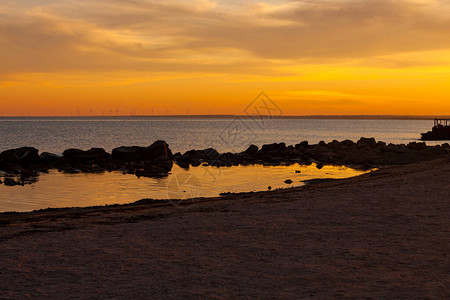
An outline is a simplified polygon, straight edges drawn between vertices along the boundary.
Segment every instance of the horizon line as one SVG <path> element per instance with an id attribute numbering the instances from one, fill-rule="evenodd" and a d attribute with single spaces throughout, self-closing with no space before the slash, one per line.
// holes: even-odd
<path id="1" fill-rule="evenodd" d="M 260 115 L 250 115 L 228 114 L 201 114 L 191 115 L 181 114 L 179 115 L 79 115 L 75 116 L 71 115 L 26 115 L 4 116 L 0 116 L 0 118 L 77 118 L 81 119 L 86 118 L 243 118 L 247 119 L 256 118 L 279 119 L 381 119 L 426 120 L 433 120 L 437 118 L 450 118 L 450 115 L 372 115 L 359 114 L 351 115 L 353 114 L 329 115 L 324 114 L 312 115 L 288 115 L 282 116 Z"/>

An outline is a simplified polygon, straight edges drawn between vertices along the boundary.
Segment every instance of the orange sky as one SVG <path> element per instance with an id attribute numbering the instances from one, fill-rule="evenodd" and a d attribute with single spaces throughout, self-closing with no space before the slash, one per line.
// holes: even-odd
<path id="1" fill-rule="evenodd" d="M 243 109 L 263 90 L 282 108 L 284 115 L 343 114 L 450 115 L 450 2 L 442 0 L 398 0 L 248 1 L 176 0 L 161 1 L 143 0 L 124 1 L 112 0 L 2 0 L 0 4 L 0 116 L 20 115 L 185 114 L 243 114 Z"/>

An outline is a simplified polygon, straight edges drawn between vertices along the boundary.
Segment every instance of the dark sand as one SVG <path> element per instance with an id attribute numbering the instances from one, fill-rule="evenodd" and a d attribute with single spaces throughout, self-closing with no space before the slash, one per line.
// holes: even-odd
<path id="1" fill-rule="evenodd" d="M 0 214 L 0 298 L 44 297 L 59 298 L 201 298 L 208 297 L 220 299 L 238 298 L 380 298 L 439 299 L 450 298 L 450 163 L 448 159 L 382 170 L 356 178 L 311 184 L 303 188 L 199 200 L 192 206 L 174 207 L 169 204 L 157 206 L 153 204 L 100 208 L 61 210 L 13 215 Z"/>

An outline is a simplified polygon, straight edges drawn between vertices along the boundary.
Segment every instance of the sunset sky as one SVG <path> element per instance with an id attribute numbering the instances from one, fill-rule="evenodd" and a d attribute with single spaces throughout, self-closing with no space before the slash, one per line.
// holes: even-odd
<path id="1" fill-rule="evenodd" d="M 260 91 L 264 91 L 282 108 L 284 115 L 350 114 L 450 115 L 450 0 L 369 0 L 253 1 L 171 0 L 163 1 L 141 0 L 1 0 L 0 5 L 0 115 L 50 115 L 171 114 L 240 114 Z"/>

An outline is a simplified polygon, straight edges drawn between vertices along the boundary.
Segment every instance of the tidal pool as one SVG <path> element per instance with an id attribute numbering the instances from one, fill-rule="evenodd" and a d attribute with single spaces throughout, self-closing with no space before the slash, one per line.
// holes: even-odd
<path id="1" fill-rule="evenodd" d="M 212 197 L 224 192 L 247 192 L 268 190 L 269 186 L 273 189 L 303 185 L 305 180 L 331 178 L 345 178 L 359 175 L 366 172 L 342 166 L 324 166 L 319 170 L 315 164 L 307 165 L 294 164 L 289 166 L 266 166 L 260 165 L 221 167 L 204 166 L 192 167 L 187 170 L 174 165 L 170 174 L 163 178 L 139 178 L 134 175 L 126 174 L 116 171 L 97 174 L 84 173 L 74 174 L 66 174 L 53 170 L 46 174 L 39 175 L 36 182 L 22 186 L 10 186 L 0 185 L 0 212 L 13 211 L 23 212 L 46 208 L 75 207 L 80 207 L 111 204 L 122 204 L 134 202 L 143 198 L 164 199 L 184 199 L 198 197 Z M 284 183 L 288 179 L 292 180 L 291 184 Z"/>

